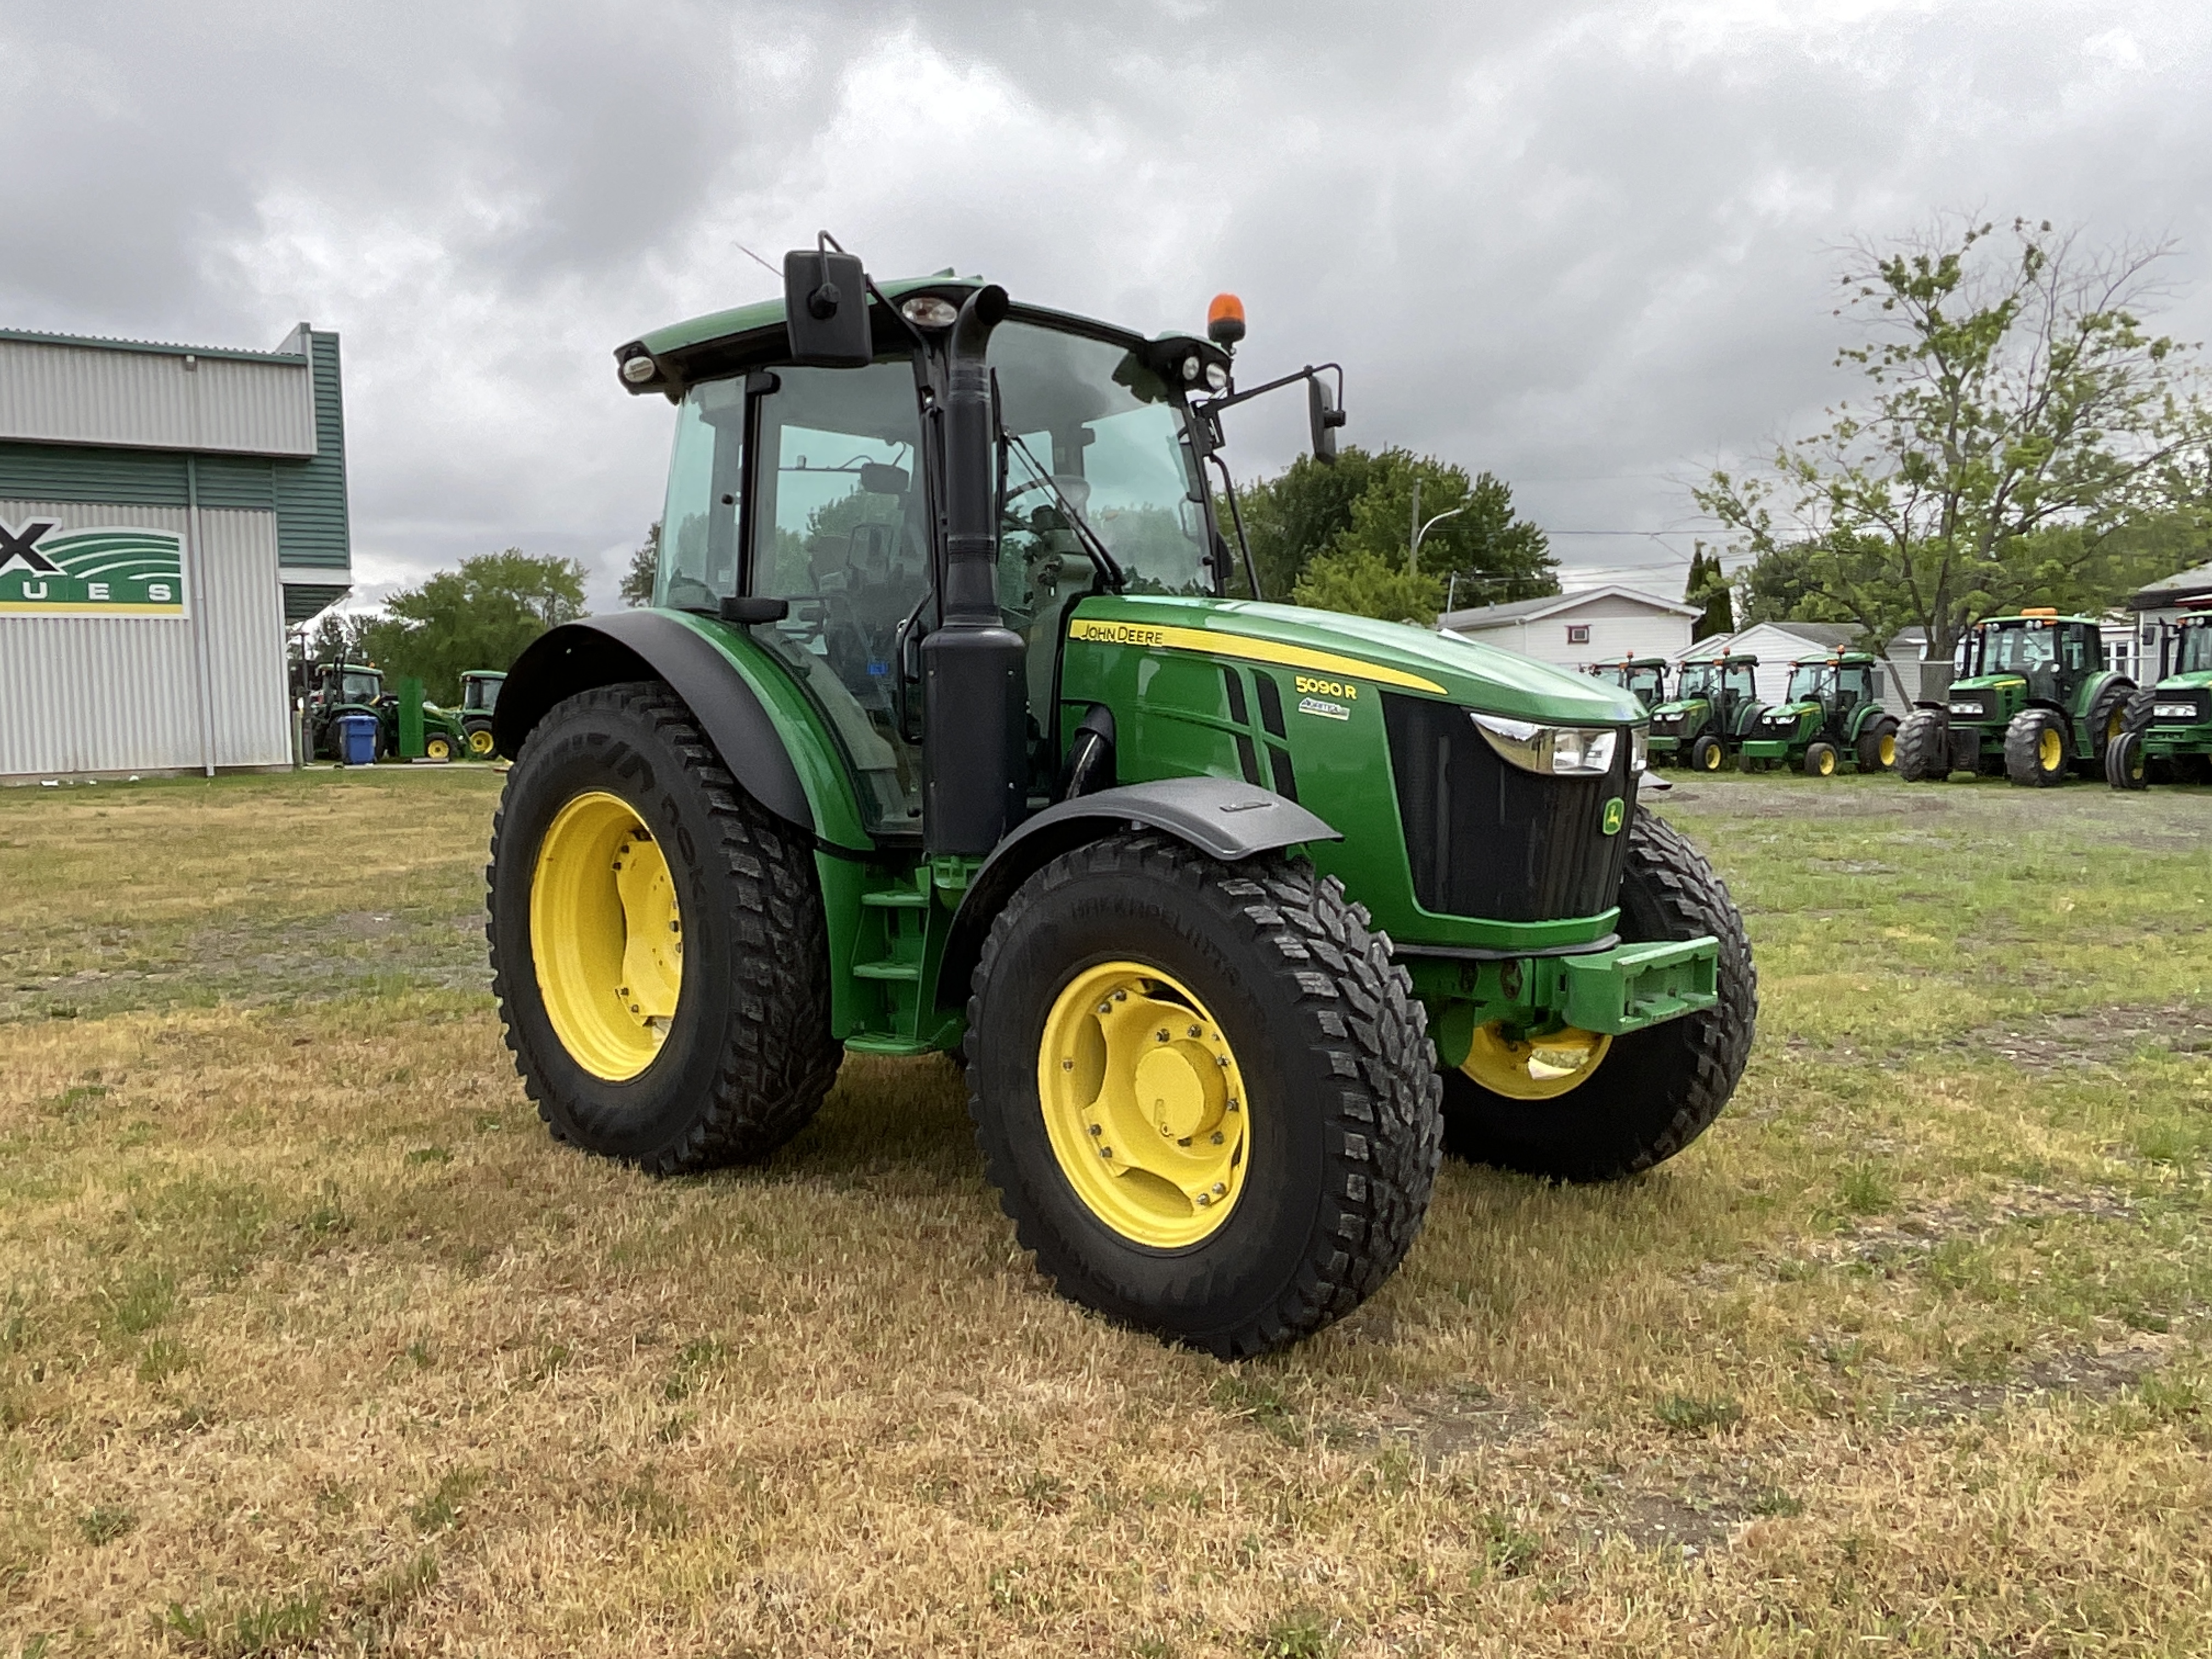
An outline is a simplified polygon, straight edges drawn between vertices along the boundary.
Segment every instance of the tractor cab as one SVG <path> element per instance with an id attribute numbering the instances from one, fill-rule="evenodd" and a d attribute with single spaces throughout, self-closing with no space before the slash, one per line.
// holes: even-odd
<path id="1" fill-rule="evenodd" d="M 1633 658 L 1593 665 L 1588 672 L 1594 677 L 1628 691 L 1649 711 L 1666 701 L 1667 660 L 1660 658 Z"/>
<path id="2" fill-rule="evenodd" d="M 500 690 L 506 678 L 504 671 L 465 671 L 462 676 L 462 696 L 460 708 L 464 713 L 480 714 L 487 717 L 495 714 Z"/>
<path id="3" fill-rule="evenodd" d="M 382 671 L 370 665 L 329 662 L 314 664 L 310 702 L 325 707 L 345 705 L 365 710 L 374 708 L 384 696 Z"/>
<path id="4" fill-rule="evenodd" d="M 1683 663 L 1674 698 L 1653 708 L 1650 743 L 1652 757 L 1687 763 L 1693 770 L 1718 771 L 1737 752 L 1759 713 L 1756 684 L 1757 657 L 1746 654 L 1723 654 Z"/>
<path id="5" fill-rule="evenodd" d="M 1811 776 L 1830 776 L 1848 763 L 1864 773 L 1889 769 L 1894 763 L 1897 720 L 1885 712 L 1880 701 L 1878 659 L 1868 653 L 1839 651 L 1794 661 L 1782 703 L 1760 710 L 1750 738 L 1742 746 L 1742 761 L 1747 770 L 1780 764 L 1802 767 Z"/>
<path id="6" fill-rule="evenodd" d="M 1242 303 L 1217 295 L 1201 334 L 1140 330 L 1056 310 L 954 272 L 880 283 L 828 237 L 786 256 L 782 295 L 645 333 L 616 349 L 617 379 L 674 422 L 653 605 L 550 629 L 514 663 L 491 720 L 495 747 L 512 759 L 493 836 L 489 904 L 495 996 L 526 1086 L 564 1142 L 665 1174 L 767 1156 L 810 1121 L 847 1055 L 965 1054 L 975 1134 L 1018 1237 L 1065 1295 L 1226 1358 L 1279 1347 L 1342 1315 L 1389 1276 L 1414 1235 L 1446 1137 L 1466 1155 L 1561 1179 L 1627 1176 L 1674 1154 L 1722 1109 L 1747 1057 L 1756 1008 L 1741 918 L 1701 854 L 1637 802 L 1646 764 L 1646 709 L 1621 687 L 1429 629 L 1264 600 L 1225 458 L 1241 404 L 1284 390 L 1304 395 L 1316 459 L 1334 459 L 1344 376 L 1336 364 L 1241 376 Z M 1752 700 L 1746 658 L 1725 671 L 1724 708 Z"/>
<path id="7" fill-rule="evenodd" d="M 2106 666 L 2100 623 L 2091 617 L 2063 617 L 2053 608 L 2026 608 L 2017 614 L 1981 620 L 1961 638 L 1954 660 L 1957 672 L 1944 702 L 1922 703 L 1899 732 L 1899 773 L 1909 781 L 1942 778 L 1956 771 L 2005 775 L 2018 785 L 2048 787 L 2063 782 L 2070 771 L 2094 776 L 2105 769 L 2107 748 L 2123 730 L 2135 683 Z"/>

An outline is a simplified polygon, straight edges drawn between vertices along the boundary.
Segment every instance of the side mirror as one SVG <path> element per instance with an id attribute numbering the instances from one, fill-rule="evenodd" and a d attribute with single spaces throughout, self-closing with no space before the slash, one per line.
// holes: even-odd
<path id="1" fill-rule="evenodd" d="M 787 330 L 792 361 L 799 365 L 830 368 L 867 367 L 874 356 L 867 312 L 866 277 L 859 257 L 830 250 L 799 249 L 787 252 L 784 264 Z"/>
<path id="2" fill-rule="evenodd" d="M 1325 465 L 1333 465 L 1337 457 L 1336 429 L 1345 424 L 1346 412 L 1335 406 L 1331 391 L 1317 374 L 1308 378 L 1312 451 L 1316 459 Z"/>

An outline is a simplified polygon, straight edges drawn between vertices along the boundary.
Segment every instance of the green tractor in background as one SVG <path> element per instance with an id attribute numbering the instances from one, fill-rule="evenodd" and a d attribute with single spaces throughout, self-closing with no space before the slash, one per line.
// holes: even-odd
<path id="1" fill-rule="evenodd" d="M 1638 804 L 1646 728 L 1636 700 L 1582 675 L 1419 628 L 1227 597 L 1241 543 L 1222 454 L 1226 411 L 1268 391 L 1304 385 L 1317 458 L 1334 459 L 1342 374 L 1333 364 L 1238 389 L 1231 350 L 1245 330 L 1233 296 L 1215 301 L 1206 337 L 1141 332 L 1030 304 L 952 273 L 879 285 L 827 240 L 787 257 L 785 297 L 665 327 L 617 349 L 619 383 L 674 405 L 676 429 L 653 605 L 552 629 L 514 662 L 494 714 L 498 750 L 513 758 L 491 845 L 488 928 L 499 1011 L 525 1086 L 558 1139 L 663 1174 L 767 1156 L 810 1122 L 847 1055 L 964 1054 L 975 1138 L 1019 1240 L 1064 1294 L 1108 1316 L 1228 1357 L 1279 1348 L 1344 1315 L 1386 1281 L 1419 1231 L 1442 1146 L 1554 1178 L 1616 1179 L 1673 1157 L 1713 1121 L 1737 1085 L 1753 1034 L 1756 980 L 1739 912 L 1700 854 Z"/>
<path id="2" fill-rule="evenodd" d="M 1668 661 L 1662 658 L 1632 658 L 1591 665 L 1587 672 L 1604 683 L 1625 690 L 1638 700 L 1648 714 L 1665 702 Z"/>
<path id="3" fill-rule="evenodd" d="M 1654 763 L 1686 763 L 1693 772 L 1713 773 L 1724 769 L 1755 728 L 1763 708 L 1757 700 L 1755 655 L 1723 653 L 1718 657 L 1683 663 L 1674 698 L 1650 709 L 1650 752 Z"/>
<path id="4" fill-rule="evenodd" d="M 369 714 L 377 720 L 374 760 L 415 757 L 448 762 L 467 752 L 467 736 L 460 717 L 427 702 L 419 703 L 420 736 L 410 728 L 413 723 L 406 698 L 384 690 L 384 672 L 374 665 L 339 662 L 302 665 L 307 753 L 342 761 L 337 720 L 345 714 Z"/>
<path id="5" fill-rule="evenodd" d="M 1808 776 L 1828 777 L 1848 763 L 1862 773 L 1886 772 L 1894 767 L 1899 720 L 1881 706 L 1879 686 L 1881 660 L 1864 652 L 1837 652 L 1794 661 L 1783 703 L 1765 708 L 1741 750 L 1746 769 L 1780 765 L 1802 769 Z"/>
<path id="6" fill-rule="evenodd" d="M 2121 733 L 2106 746 L 2106 781 L 2116 789 L 2142 789 L 2152 782 L 2212 782 L 2212 598 L 2184 602 L 2193 613 L 2160 629 L 2160 677 L 2152 688 L 2138 691 L 2130 702 Z"/>
<path id="7" fill-rule="evenodd" d="M 1896 771 L 1907 781 L 1942 780 L 1956 772 L 2007 776 L 2015 786 L 2051 787 L 2063 783 L 2070 769 L 2092 777 L 2104 773 L 2108 744 L 2121 734 L 2136 688 L 2131 679 L 2104 667 L 2100 627 L 2094 617 L 2060 616 L 2054 608 L 2033 609 L 1977 623 L 1962 642 L 1961 676 L 1952 682 L 1945 703 L 1922 703 L 1905 720 L 1898 735 Z"/>
<path id="8" fill-rule="evenodd" d="M 507 677 L 504 671 L 475 670 L 463 672 L 461 706 L 456 712 L 464 732 L 464 751 L 473 759 L 491 759 L 495 752 L 493 718 L 501 687 Z"/>

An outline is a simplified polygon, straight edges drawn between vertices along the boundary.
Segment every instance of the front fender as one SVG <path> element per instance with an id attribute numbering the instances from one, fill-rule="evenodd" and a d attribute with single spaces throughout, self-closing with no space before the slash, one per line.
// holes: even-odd
<path id="1" fill-rule="evenodd" d="M 1238 781 L 1212 776 L 1187 776 L 1108 788 L 1064 801 L 1033 816 L 1006 837 L 971 878 L 951 928 L 936 985 L 939 1008 L 957 1008 L 964 1002 L 988 927 L 1023 883 L 1056 856 L 1125 828 L 1146 826 L 1176 836 L 1211 856 L 1231 863 L 1300 843 L 1343 839 L 1340 833 L 1312 811 L 1268 789 Z"/>
<path id="2" fill-rule="evenodd" d="M 568 623 L 548 631 L 526 647 L 510 670 L 492 720 L 495 747 L 510 759 L 519 754 L 531 731 L 557 702 L 582 690 L 624 681 L 658 678 L 666 683 L 687 707 L 739 786 L 775 816 L 814 836 L 862 851 L 867 847 L 836 748 L 804 708 L 803 693 L 782 680 L 772 663 L 749 660 L 759 649 L 740 638 L 725 641 L 688 617 L 664 611 L 635 610 Z"/>

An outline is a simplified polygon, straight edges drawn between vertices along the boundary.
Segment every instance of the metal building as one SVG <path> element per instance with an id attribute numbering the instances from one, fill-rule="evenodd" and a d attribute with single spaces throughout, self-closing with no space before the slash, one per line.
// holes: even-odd
<path id="1" fill-rule="evenodd" d="M 0 331 L 0 780 L 285 765 L 293 759 L 285 629 L 345 596 L 351 581 L 338 337 L 301 324 L 274 351 L 221 349 Z"/>

